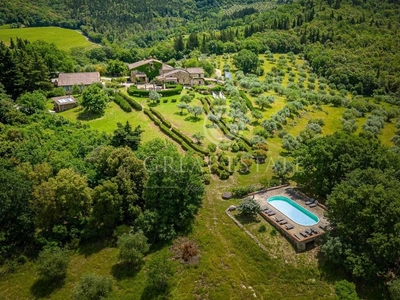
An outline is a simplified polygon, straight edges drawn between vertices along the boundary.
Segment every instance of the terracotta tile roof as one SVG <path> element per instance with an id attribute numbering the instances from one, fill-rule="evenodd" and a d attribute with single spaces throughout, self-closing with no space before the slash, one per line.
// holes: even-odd
<path id="1" fill-rule="evenodd" d="M 157 62 L 162 64 L 162 62 L 158 60 L 151 58 L 152 59 L 147 59 L 136 62 L 128 65 L 129 70 L 134 69 L 143 65 L 145 65 L 152 62 Z"/>
<path id="2" fill-rule="evenodd" d="M 58 77 L 58 81 L 57 82 L 58 86 L 71 86 L 76 84 L 77 85 L 89 85 L 97 82 L 101 82 L 100 76 L 99 72 L 84 72 L 80 73 L 60 73 Z"/>

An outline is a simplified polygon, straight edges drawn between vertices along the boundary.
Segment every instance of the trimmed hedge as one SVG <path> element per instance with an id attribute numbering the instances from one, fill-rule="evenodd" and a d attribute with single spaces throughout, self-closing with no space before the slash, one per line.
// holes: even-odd
<path id="1" fill-rule="evenodd" d="M 162 124 L 160 120 L 155 117 L 154 116 L 150 111 L 149 109 L 145 108 L 144 109 L 144 113 L 148 116 L 149 116 L 150 119 L 160 127 Z"/>
<path id="2" fill-rule="evenodd" d="M 144 112 L 160 129 L 163 132 L 179 144 L 186 151 L 193 151 L 197 153 L 198 155 L 204 159 L 204 155 L 208 155 L 208 151 L 206 151 L 201 148 L 195 144 L 188 137 L 184 135 L 179 131 L 174 128 L 172 128 L 172 130 L 164 124 L 157 118 L 153 115 L 152 111 L 146 108 L 144 108 Z"/>
<path id="3" fill-rule="evenodd" d="M 204 155 L 209 155 L 209 153 L 208 151 L 203 149 L 197 145 L 188 137 L 182 133 L 177 129 L 176 128 L 172 128 L 171 131 L 175 134 L 177 135 L 184 141 L 189 145 L 197 152 L 199 152 Z"/>
<path id="4" fill-rule="evenodd" d="M 169 128 L 171 128 L 171 123 L 164 118 L 161 113 L 152 108 L 150 108 L 150 110 L 156 117 L 160 119 L 163 124 Z"/>
<path id="5" fill-rule="evenodd" d="M 242 140 L 247 150 L 247 151 L 251 151 L 251 145 L 250 141 L 246 138 L 240 135 L 236 135 L 231 133 L 227 127 L 226 123 L 221 119 L 216 123 L 221 130 L 228 139 L 235 140 Z M 209 98 L 205 97 L 207 98 L 200 98 L 201 103 L 202 102 L 204 108 L 207 112 L 211 111 L 209 110 L 210 105 Z"/>
<path id="6" fill-rule="evenodd" d="M 253 111 L 255 108 L 252 103 L 251 101 L 244 92 L 245 91 L 239 91 L 240 94 L 243 99 L 245 100 L 246 104 L 250 111 Z"/>
<path id="7" fill-rule="evenodd" d="M 144 97 L 148 97 L 150 92 L 150 90 L 141 90 L 139 89 L 135 86 L 130 86 L 128 89 L 128 94 L 132 96 Z M 160 92 L 163 98 L 164 97 L 176 95 L 180 95 L 182 91 L 183 88 L 182 85 L 176 85 L 176 87 L 172 89 L 160 91 Z"/>
<path id="8" fill-rule="evenodd" d="M 119 105 L 120 108 L 126 112 L 131 112 L 132 110 L 132 109 L 128 102 L 122 97 L 118 94 L 115 94 L 114 97 L 114 102 Z"/>
<path id="9" fill-rule="evenodd" d="M 119 91 L 118 95 L 125 99 L 129 104 L 132 108 L 138 111 L 142 111 L 142 109 L 143 109 L 141 105 L 133 99 L 127 95 L 120 92 Z"/>

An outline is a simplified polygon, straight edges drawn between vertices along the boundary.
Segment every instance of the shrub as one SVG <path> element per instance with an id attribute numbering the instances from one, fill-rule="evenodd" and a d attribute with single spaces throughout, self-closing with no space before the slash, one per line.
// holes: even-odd
<path id="1" fill-rule="evenodd" d="M 234 198 L 241 198 L 244 196 L 245 196 L 250 193 L 258 190 L 257 186 L 253 185 L 249 185 L 251 186 L 241 187 L 236 187 L 231 189 L 232 194 Z"/>
<path id="2" fill-rule="evenodd" d="M 53 90 L 47 92 L 47 98 L 54 97 L 64 96 L 65 95 L 65 91 L 64 88 L 60 87 L 59 87 L 52 89 Z"/>
<path id="3" fill-rule="evenodd" d="M 131 85 L 128 89 L 128 94 L 132 96 L 144 97 L 148 98 L 151 91 L 147 90 L 141 90 L 137 88 L 138 87 Z M 180 94 L 182 90 L 182 86 L 180 85 L 176 85 L 173 89 L 165 90 L 162 91 L 162 97 L 166 97 Z"/>
<path id="4" fill-rule="evenodd" d="M 241 91 L 239 92 L 241 97 L 244 99 L 249 110 L 252 111 L 255 109 L 251 101 L 243 91 Z"/>
<path id="5" fill-rule="evenodd" d="M 210 143 L 207 147 L 207 150 L 208 148 L 209 152 L 214 153 L 216 151 L 217 147 L 217 145 L 213 143 Z"/>
<path id="6" fill-rule="evenodd" d="M 246 215 L 256 215 L 261 209 L 260 205 L 257 201 L 252 198 L 246 198 L 239 204 L 237 208 L 240 213 Z"/>
<path id="7" fill-rule="evenodd" d="M 346 280 L 340 280 L 342 281 L 337 281 L 334 285 L 335 292 L 339 300 L 357 300 L 359 299 L 357 295 L 354 283 L 352 283 Z"/>
<path id="8" fill-rule="evenodd" d="M 131 112 L 132 110 L 132 109 L 128 102 L 122 97 L 118 94 L 115 94 L 114 98 L 114 102 L 118 104 L 121 108 L 123 110 L 126 112 Z"/>
<path id="9" fill-rule="evenodd" d="M 68 254 L 64 251 L 59 248 L 55 247 L 53 248 L 46 248 L 40 252 L 38 259 L 38 265 L 37 267 L 39 275 L 47 280 L 56 280 L 65 277 L 68 265 L 70 260 Z"/>
<path id="10" fill-rule="evenodd" d="M 234 152 L 238 152 L 240 149 L 239 145 L 236 141 L 232 143 L 231 146 L 231 151 Z"/>
<path id="11" fill-rule="evenodd" d="M 173 275 L 171 264 L 167 257 L 160 258 L 156 258 L 150 263 L 149 268 L 147 273 L 148 277 L 148 285 L 153 289 L 160 292 L 165 291 L 168 287 L 168 282 L 169 278 Z"/>
<path id="12" fill-rule="evenodd" d="M 390 296 L 392 300 L 400 300 L 400 279 L 397 279 L 389 283 L 388 287 Z"/>
<path id="13" fill-rule="evenodd" d="M 86 274 L 81 277 L 79 281 L 72 291 L 72 298 L 75 300 L 95 300 L 102 299 L 108 295 L 112 290 L 112 278 L 105 276 L 98 276 L 91 274 Z"/>
<path id="14" fill-rule="evenodd" d="M 210 184 L 211 180 L 211 175 L 207 173 L 202 175 L 202 179 L 203 183 L 207 185 Z"/>
<path id="15" fill-rule="evenodd" d="M 133 234 L 123 234 L 118 240 L 117 245 L 120 251 L 119 254 L 119 259 L 121 262 L 130 264 L 134 266 L 138 266 L 141 263 L 145 253 L 149 250 L 149 244 L 147 243 L 147 239 L 144 235 L 142 231 L 138 231 L 137 233 Z"/>
<path id="16" fill-rule="evenodd" d="M 125 94 L 121 93 L 118 93 L 118 95 L 125 99 L 129 104 L 132 108 L 138 111 L 141 111 L 142 110 L 142 106 L 133 99 Z"/>
<path id="17" fill-rule="evenodd" d="M 217 163 L 213 163 L 211 166 L 211 170 L 210 170 L 212 174 L 216 174 L 218 171 L 218 164 Z"/>
<path id="18" fill-rule="evenodd" d="M 223 170 L 221 172 L 220 170 L 219 178 L 222 180 L 224 180 L 228 179 L 230 175 L 227 171 Z"/>
<path id="19" fill-rule="evenodd" d="M 171 123 L 164 118 L 161 113 L 152 108 L 150 108 L 150 111 L 161 120 L 162 123 L 169 128 L 171 128 Z"/>
<path id="20" fill-rule="evenodd" d="M 266 226 L 263 224 L 259 227 L 258 232 L 260 232 L 261 233 L 266 231 Z"/>

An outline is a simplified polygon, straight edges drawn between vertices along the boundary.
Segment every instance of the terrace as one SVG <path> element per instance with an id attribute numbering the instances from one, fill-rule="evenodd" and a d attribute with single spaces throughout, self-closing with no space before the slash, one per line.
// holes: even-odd
<path id="1" fill-rule="evenodd" d="M 260 193 L 254 193 L 254 199 L 261 205 L 261 210 L 260 215 L 278 230 L 292 243 L 299 252 L 312 248 L 317 240 L 319 240 L 329 226 L 329 223 L 325 216 L 325 208 L 320 205 L 313 205 L 311 207 L 305 203 L 311 199 L 291 187 L 283 187 L 281 188 L 275 189 Z M 302 225 L 295 222 L 290 217 L 279 210 L 269 203 L 268 204 L 268 199 L 273 196 L 283 196 L 290 199 L 319 218 L 315 225 Z"/>

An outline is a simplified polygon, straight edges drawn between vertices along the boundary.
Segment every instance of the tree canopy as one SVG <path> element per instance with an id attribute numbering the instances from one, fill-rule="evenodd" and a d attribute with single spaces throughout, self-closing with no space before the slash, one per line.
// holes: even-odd
<path id="1" fill-rule="evenodd" d="M 334 233 L 339 239 L 342 246 L 341 259 L 344 265 L 354 276 L 373 281 L 378 276 L 384 276 L 390 272 L 397 272 L 399 266 L 398 258 L 400 254 L 400 198 L 398 193 L 400 186 L 400 182 L 392 171 L 383 171 L 369 168 L 364 170 L 356 170 L 347 175 L 347 179 L 336 186 L 328 198 L 329 209 L 328 214 L 329 219 L 335 227 Z"/>
<path id="2" fill-rule="evenodd" d="M 251 73 L 251 72 L 255 73 L 259 64 L 258 57 L 256 54 L 249 50 L 245 49 L 243 49 L 237 54 L 233 57 L 233 61 L 235 66 L 240 70 L 241 70 L 245 73 Z"/>
<path id="3" fill-rule="evenodd" d="M 312 139 L 304 146 L 299 150 L 295 154 L 301 166 L 301 170 L 296 175 L 298 181 L 306 186 L 315 193 L 322 196 L 328 195 L 336 185 L 346 178 L 349 173 L 354 170 L 359 168 L 364 169 L 371 167 L 383 170 L 392 168 L 399 169 L 400 164 L 399 157 L 390 152 L 387 148 L 383 147 L 377 140 L 369 140 L 353 135 L 337 132 L 332 135 L 318 138 Z"/>
<path id="4" fill-rule="evenodd" d="M 144 145 L 141 150 L 146 157 L 143 157 L 146 163 L 146 168 L 149 173 L 149 178 L 144 191 L 144 203 L 146 210 L 139 220 L 140 227 L 150 239 L 161 240 L 169 240 L 188 227 L 193 220 L 195 214 L 201 204 L 204 191 L 204 187 L 202 180 L 201 161 L 197 158 L 188 153 L 184 157 L 180 156 L 175 146 L 168 142 L 164 142 L 155 140 Z"/>
<path id="5" fill-rule="evenodd" d="M 86 112 L 103 115 L 107 104 L 108 98 L 103 92 L 101 88 L 97 85 L 93 84 L 88 87 L 83 91 L 81 105 L 85 108 Z"/>

